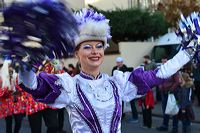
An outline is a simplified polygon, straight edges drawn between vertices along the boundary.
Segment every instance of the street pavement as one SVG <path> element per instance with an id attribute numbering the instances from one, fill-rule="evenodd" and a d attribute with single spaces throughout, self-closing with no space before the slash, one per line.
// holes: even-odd
<path id="1" fill-rule="evenodd" d="M 195 121 L 194 119 L 193 123 L 196 123 L 200 125 L 200 106 L 197 106 L 197 103 L 193 103 L 193 106 L 192 106 L 195 116 Z M 155 106 L 153 110 L 152 111 L 152 115 L 156 117 L 162 117 L 162 111 L 161 102 L 158 102 Z M 141 108 L 137 107 L 138 112 L 141 112 Z"/>
<path id="2" fill-rule="evenodd" d="M 142 117 L 140 113 L 141 110 L 138 107 L 139 117 L 139 123 L 128 123 L 127 119 L 131 118 L 131 113 L 126 113 L 125 119 L 124 117 L 122 120 L 122 133 L 157 133 L 161 133 L 155 129 L 162 124 L 161 105 L 159 102 L 155 107 L 152 112 L 153 112 L 153 117 L 152 128 L 150 129 L 145 128 L 141 127 L 142 123 Z M 200 114 L 198 113 L 200 108 L 200 107 L 194 106 L 195 116 L 196 114 L 196 119 L 192 125 L 192 133 L 200 133 Z M 23 123 L 22 128 L 20 133 L 31 133 L 30 130 L 27 118 L 26 117 L 23 121 Z M 68 119 L 68 116 L 66 112 L 65 116 L 65 120 L 64 129 L 67 130 L 67 133 L 72 133 L 72 131 L 71 131 Z M 3 119 L 0 119 L 0 133 L 5 133 L 5 123 Z M 181 133 L 181 126 L 182 128 L 181 122 L 179 122 L 179 133 Z M 43 126 L 42 133 L 45 133 L 46 129 L 43 122 Z M 169 133 L 170 131 L 170 127 L 168 132 L 162 132 L 165 133 Z M 171 126 L 171 122 L 172 123 L 170 119 L 170 124 Z"/>

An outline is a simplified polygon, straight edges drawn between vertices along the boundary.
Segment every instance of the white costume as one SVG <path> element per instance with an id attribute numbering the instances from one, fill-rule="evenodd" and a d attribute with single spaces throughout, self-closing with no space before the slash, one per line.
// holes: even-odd
<path id="1" fill-rule="evenodd" d="M 41 102 L 44 102 L 54 107 L 60 108 L 65 107 L 67 108 L 72 129 L 73 133 L 120 133 L 121 127 L 121 104 L 122 100 L 129 101 L 133 99 L 138 95 L 144 95 L 150 88 L 163 82 L 167 78 L 172 75 L 177 71 L 185 64 L 190 60 L 190 56 L 184 51 L 180 51 L 174 58 L 170 60 L 159 69 L 152 71 L 144 71 L 141 69 L 137 69 L 130 73 L 123 73 L 119 71 L 115 71 L 114 76 L 110 77 L 106 74 L 101 74 L 95 79 L 91 76 L 86 74 L 83 72 L 74 77 L 70 77 L 67 73 L 54 75 L 45 73 L 41 73 L 37 77 L 32 71 L 20 72 L 20 79 L 25 86 L 22 86 L 25 90 L 32 94 L 35 99 Z"/>
<path id="2" fill-rule="evenodd" d="M 188 53 L 195 55 L 200 59 L 199 54 L 200 36 L 200 28 L 199 24 L 200 20 L 199 14 L 194 13 L 191 17 L 186 18 L 182 18 L 180 25 L 179 34 L 183 39 L 182 42 L 186 45 L 183 47 L 187 50 L 182 50 L 172 59 L 158 69 L 149 71 L 144 71 L 141 69 L 137 69 L 130 73 L 124 73 L 116 71 L 113 77 L 110 77 L 106 74 L 100 74 L 95 80 L 93 77 L 82 72 L 78 75 L 74 77 L 70 77 L 67 73 L 54 75 L 41 72 L 38 76 L 31 70 L 33 66 L 41 63 L 40 61 L 45 59 L 46 56 L 50 58 L 55 57 L 59 58 L 63 57 L 67 57 L 74 52 L 74 47 L 78 48 L 82 42 L 89 41 L 102 41 L 105 49 L 108 45 L 107 40 L 111 39 L 109 21 L 103 14 L 90 10 L 84 9 L 73 16 L 61 2 L 56 3 L 54 0 L 45 0 L 40 3 L 28 4 L 24 3 L 14 4 L 3 12 L 4 20 L 3 25 L 6 28 L 0 33 L 1 51 L 0 49 L 1 54 L 9 55 L 13 60 L 13 64 L 19 70 L 19 80 L 24 84 L 20 84 L 23 89 L 32 94 L 37 101 L 46 103 L 54 107 L 60 108 L 65 107 L 68 109 L 71 126 L 74 133 L 120 133 L 121 125 L 121 106 L 122 100 L 129 101 L 133 99 L 139 95 L 143 95 L 153 87 L 153 86 L 161 84 L 164 80 L 175 73 L 184 65 L 192 59 Z M 40 21 L 42 17 L 44 21 Z"/>

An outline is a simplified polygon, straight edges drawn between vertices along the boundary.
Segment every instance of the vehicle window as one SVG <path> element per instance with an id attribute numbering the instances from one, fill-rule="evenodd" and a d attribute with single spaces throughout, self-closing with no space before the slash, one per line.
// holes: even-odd
<path id="1" fill-rule="evenodd" d="M 164 57 L 168 57 L 168 59 L 170 59 L 177 53 L 180 48 L 178 44 L 176 45 L 170 45 L 156 46 L 154 47 L 151 55 L 153 60 L 157 63 L 160 63 L 162 58 L 162 57 L 166 56 Z"/>

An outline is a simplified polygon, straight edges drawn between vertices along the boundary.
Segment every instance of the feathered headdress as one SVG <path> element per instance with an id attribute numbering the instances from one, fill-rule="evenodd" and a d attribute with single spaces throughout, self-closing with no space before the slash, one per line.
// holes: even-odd
<path id="1" fill-rule="evenodd" d="M 192 12 L 186 19 L 182 14 L 181 16 L 181 20 L 179 22 L 179 28 L 176 33 L 176 34 L 182 38 L 182 48 L 185 49 L 191 48 L 194 49 L 194 58 L 193 58 L 195 63 L 200 63 L 200 14 L 197 12 Z"/>
<path id="2" fill-rule="evenodd" d="M 13 3 L 3 11 L 4 22 L 1 24 L 0 37 L 0 53 L 3 55 L 10 56 L 15 67 L 27 66 L 29 68 L 36 64 L 37 66 L 41 64 L 43 60 L 44 60 L 48 57 L 49 59 L 56 58 L 65 58 L 73 54 L 75 46 L 74 41 L 75 35 L 76 37 L 78 33 L 77 24 L 72 12 L 62 3 L 54 0 L 38 0 L 35 2 L 17 2 Z"/>
<path id="3" fill-rule="evenodd" d="M 79 34 L 80 35 L 75 38 L 75 42 L 76 46 L 85 41 L 92 40 L 98 40 L 103 41 L 105 47 L 109 46 L 107 42 L 111 37 L 110 32 L 109 20 L 107 19 L 106 18 L 103 14 L 95 12 L 93 9 L 87 9 L 85 8 L 80 11 L 75 13 L 74 14 L 78 24 Z"/>

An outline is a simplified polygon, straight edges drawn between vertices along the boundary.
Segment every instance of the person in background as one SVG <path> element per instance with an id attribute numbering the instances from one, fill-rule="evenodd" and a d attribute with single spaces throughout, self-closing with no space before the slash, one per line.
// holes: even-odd
<path id="1" fill-rule="evenodd" d="M 181 75 L 182 82 L 181 83 L 181 87 L 178 91 L 177 97 L 178 101 L 179 108 L 178 119 L 182 121 L 182 133 L 192 133 L 191 128 L 191 120 L 194 120 L 194 113 L 192 107 L 191 95 L 192 91 L 193 81 L 189 74 L 185 72 L 182 72 Z"/>
<path id="2" fill-rule="evenodd" d="M 128 67 L 124 64 L 124 59 L 121 57 L 117 57 L 116 60 L 116 66 L 113 67 L 112 71 L 112 75 L 113 75 L 115 70 L 118 70 L 124 72 L 128 71 Z"/>
<path id="3" fill-rule="evenodd" d="M 152 61 L 149 55 L 145 55 L 143 58 L 144 68 L 144 70 L 153 70 L 157 68 L 156 64 L 154 64 L 156 63 Z"/>
<path id="4" fill-rule="evenodd" d="M 151 128 L 152 124 L 152 110 L 154 107 L 154 98 L 153 91 L 151 90 L 149 90 L 145 96 L 143 98 L 139 99 L 139 104 L 142 108 L 143 120 L 143 127 L 146 127 Z M 145 55 L 143 58 L 144 68 L 145 71 L 152 70 L 156 69 L 156 65 L 155 63 L 151 61 L 151 59 L 149 55 Z"/>
<path id="5" fill-rule="evenodd" d="M 13 133 L 13 117 L 15 122 L 14 129 L 14 133 L 19 133 L 21 128 L 22 122 L 25 115 L 26 109 L 24 95 L 25 92 L 21 89 L 17 87 L 17 74 L 11 66 L 11 61 L 9 60 L 5 60 L 1 69 L 1 76 L 2 76 L 0 80 L 1 80 L 0 83 L 1 88 L 0 89 L 0 118 L 5 118 L 6 126 L 6 133 Z M 9 81 L 6 83 L 2 83 L 3 74 L 5 78 L 4 81 Z M 10 79 L 7 79 L 8 78 Z"/>
<path id="6" fill-rule="evenodd" d="M 195 95 L 197 98 L 197 105 L 200 106 L 200 64 L 199 63 L 197 64 L 193 64 L 193 72 L 194 84 L 195 90 L 194 93 L 195 91 Z"/>
<path id="7" fill-rule="evenodd" d="M 73 64 L 68 64 L 68 74 L 73 77 L 74 76 L 76 76 L 74 74 L 75 68 Z"/>
<path id="8" fill-rule="evenodd" d="M 130 101 L 131 108 L 132 118 L 128 119 L 128 122 L 131 123 L 138 123 L 138 112 L 135 104 L 136 104 L 137 99 L 134 99 Z"/>
<path id="9" fill-rule="evenodd" d="M 142 127 L 145 128 L 151 128 L 152 126 L 152 110 L 154 107 L 154 97 L 152 91 L 148 91 L 146 95 L 138 100 L 139 106 L 141 106 L 142 110 L 143 119 L 143 123 Z"/>
<path id="10" fill-rule="evenodd" d="M 81 69 L 81 64 L 78 62 L 77 62 L 74 70 L 74 74 L 72 75 L 76 75 L 80 73 Z"/>
<path id="11" fill-rule="evenodd" d="M 145 68 L 143 69 L 148 70 L 155 70 L 153 69 L 157 68 L 156 63 L 153 61 L 152 60 L 149 55 L 145 55 L 144 57 L 143 55 L 143 64 Z M 152 88 L 154 96 L 154 99 L 155 103 L 160 100 L 161 102 L 161 98 L 159 89 L 156 85 L 156 87 Z"/>
<path id="12" fill-rule="evenodd" d="M 170 116 L 165 114 L 166 107 L 167 103 L 168 95 L 169 93 L 173 93 L 175 96 L 176 98 L 177 91 L 179 87 L 180 89 L 181 80 L 179 72 L 176 72 L 176 73 L 166 80 L 163 84 L 159 85 L 159 88 L 161 92 L 162 103 L 163 117 L 163 122 L 161 126 L 156 128 L 159 131 L 167 131 L 168 129 L 168 125 Z M 174 115 L 173 118 L 173 125 L 172 125 L 173 127 L 171 133 L 178 133 L 178 120 L 177 115 Z M 165 64 L 167 61 L 168 60 L 167 57 L 163 57 L 162 60 L 162 64 Z"/>
<path id="13" fill-rule="evenodd" d="M 124 72 L 122 73 L 126 72 L 131 71 L 134 69 L 132 68 L 127 67 L 124 63 L 124 59 L 121 57 L 117 57 L 116 60 L 116 66 L 113 67 L 112 71 L 112 75 L 113 75 L 115 70 L 118 70 Z M 131 123 L 138 123 L 138 115 L 137 110 L 135 104 L 135 100 L 136 99 L 130 101 L 130 102 L 132 114 L 132 118 L 128 119 L 128 122 Z M 122 100 L 122 117 L 125 117 L 124 108 L 124 103 Z"/>

